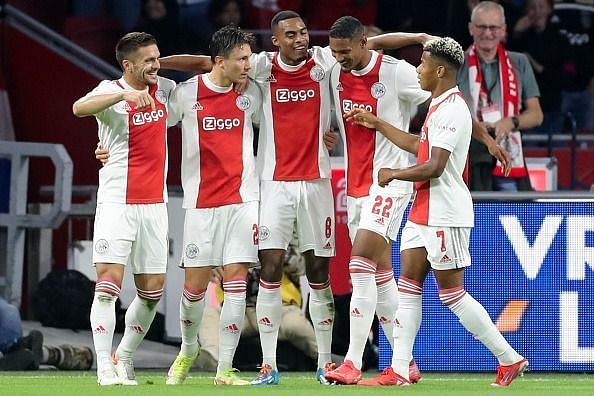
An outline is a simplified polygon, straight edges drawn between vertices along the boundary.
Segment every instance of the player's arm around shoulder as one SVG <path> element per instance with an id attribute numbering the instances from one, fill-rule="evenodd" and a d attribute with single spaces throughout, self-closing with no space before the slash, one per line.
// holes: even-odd
<path id="1" fill-rule="evenodd" d="M 166 69 L 187 72 L 196 72 L 200 73 L 209 72 L 212 68 L 212 62 L 210 56 L 204 55 L 197 55 L 181 54 L 179 55 L 173 55 L 160 58 L 159 57 L 160 69 Z"/>
<path id="2" fill-rule="evenodd" d="M 392 32 L 394 33 L 387 33 L 368 38 L 367 41 L 369 49 L 397 49 L 412 45 L 423 45 L 428 41 L 437 37 L 424 33 L 423 33 Z"/>

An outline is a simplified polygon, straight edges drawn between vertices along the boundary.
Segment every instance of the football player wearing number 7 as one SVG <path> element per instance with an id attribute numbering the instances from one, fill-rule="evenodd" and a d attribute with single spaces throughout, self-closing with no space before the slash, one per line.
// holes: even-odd
<path id="1" fill-rule="evenodd" d="M 456 84 L 456 75 L 464 60 L 464 53 L 460 45 L 452 38 L 440 38 L 426 43 L 417 72 L 421 87 L 431 92 L 432 100 L 420 136 L 412 135 L 361 109 L 354 109 L 346 114 L 346 121 L 379 131 L 389 140 L 403 149 L 417 156 L 417 165 L 395 169 L 383 168 L 379 170 L 378 183 L 384 188 L 395 180 L 415 182 L 416 196 L 401 238 L 401 269 L 399 283 L 400 303 L 397 310 L 392 364 L 377 377 L 358 384 L 368 386 L 389 385 L 410 386 L 409 363 L 414 341 L 420 325 L 422 302 L 422 286 L 428 272 L 432 269 L 438 285 L 440 300 L 458 317 L 461 324 L 498 358 L 499 365 L 493 386 L 507 386 L 528 368 L 528 361 L 515 351 L 496 328 L 484 307 L 465 291 L 463 284 L 464 267 L 470 266 L 469 239 L 474 220 L 472 199 L 463 177 L 472 130 L 472 119 L 469 109 Z"/>

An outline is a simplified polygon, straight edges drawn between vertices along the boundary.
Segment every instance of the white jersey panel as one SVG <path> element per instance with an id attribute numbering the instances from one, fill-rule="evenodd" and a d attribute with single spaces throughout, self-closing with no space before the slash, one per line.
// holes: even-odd
<path id="1" fill-rule="evenodd" d="M 418 163 L 422 163 L 431 157 L 431 148 L 438 147 L 446 150 L 451 153 L 441 176 L 428 181 L 415 183 L 417 192 L 409 220 L 419 224 L 434 226 L 461 227 L 474 227 L 474 215 L 472 197 L 464 180 L 464 176 L 472 130 L 472 118 L 467 105 L 456 86 L 432 100 L 428 115 L 424 125 L 420 142 Z"/>
<path id="2" fill-rule="evenodd" d="M 159 76 L 157 84 L 149 87 L 149 92 L 155 100 L 156 110 L 137 110 L 132 102 L 121 101 L 94 115 L 98 124 L 98 137 L 101 145 L 109 151 L 111 160 L 99 170 L 98 203 L 104 202 L 138 204 L 167 202 L 166 182 L 167 162 L 166 120 L 168 115 L 166 106 L 170 95 L 176 83 L 172 81 Z M 85 97 L 135 90 L 122 78 L 116 81 L 103 81 Z"/>

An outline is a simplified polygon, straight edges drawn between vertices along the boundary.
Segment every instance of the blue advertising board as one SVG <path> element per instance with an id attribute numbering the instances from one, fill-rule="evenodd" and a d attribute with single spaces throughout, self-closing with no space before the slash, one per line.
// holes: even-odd
<path id="1" fill-rule="evenodd" d="M 475 227 L 471 235 L 470 248 L 473 264 L 465 272 L 465 289 L 483 305 L 510 344 L 530 361 L 530 369 L 534 371 L 594 371 L 594 202 L 582 201 L 536 202 L 475 202 Z M 429 274 L 425 283 L 423 293 L 423 319 L 413 352 L 421 370 L 452 371 L 493 371 L 498 362 L 485 347 L 462 327 L 456 316 L 439 301 L 435 279 Z M 389 366 L 391 359 L 390 345 L 382 334 L 380 338 L 380 369 Z M 394 246 L 394 270 L 398 276 L 399 259 L 397 242 Z"/>

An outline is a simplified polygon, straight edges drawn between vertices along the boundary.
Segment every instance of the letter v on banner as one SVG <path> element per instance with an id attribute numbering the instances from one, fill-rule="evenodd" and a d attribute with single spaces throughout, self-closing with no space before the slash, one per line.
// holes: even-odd
<path id="1" fill-rule="evenodd" d="M 500 216 L 499 219 L 512 246 L 521 266 L 524 271 L 527 278 L 533 280 L 537 277 L 544 260 L 551 246 L 553 240 L 563 220 L 563 216 L 546 216 L 540 228 L 532 246 L 531 246 L 517 217 L 515 216 Z"/>

